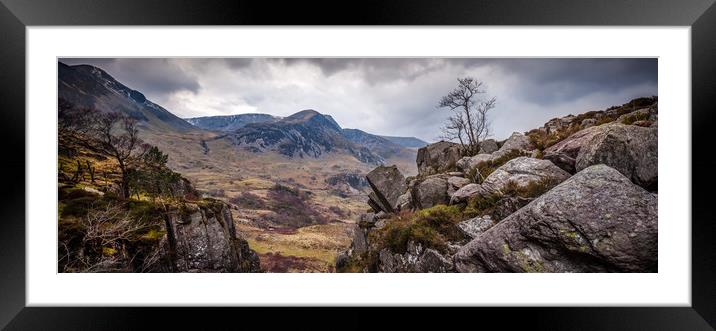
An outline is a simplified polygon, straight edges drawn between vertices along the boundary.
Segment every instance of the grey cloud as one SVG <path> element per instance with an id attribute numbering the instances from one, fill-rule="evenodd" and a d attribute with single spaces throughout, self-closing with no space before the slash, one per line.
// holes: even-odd
<path id="1" fill-rule="evenodd" d="M 497 97 L 497 106 L 491 117 L 495 138 L 504 138 L 514 131 L 524 131 L 541 125 L 552 117 L 600 109 L 626 102 L 631 98 L 657 94 L 657 59 L 560 58 L 263 58 L 174 58 L 166 59 L 63 59 L 68 64 L 87 63 L 99 66 L 127 85 L 143 92 L 152 100 L 164 102 L 168 109 L 183 117 L 188 117 L 249 112 L 261 112 L 284 116 L 303 109 L 311 108 L 333 116 L 341 125 L 380 134 L 413 136 L 432 141 L 439 137 L 441 124 L 450 113 L 435 108 L 440 97 L 455 87 L 457 77 L 469 75 L 485 81 L 489 94 Z"/>
<path id="2" fill-rule="evenodd" d="M 88 64 L 97 66 L 105 70 L 116 79 L 131 88 L 140 91 L 151 98 L 152 97 L 159 99 L 163 96 L 178 91 L 186 91 L 197 92 L 200 86 L 196 78 L 181 67 L 177 59 L 151 58 L 122 58 L 112 59 L 100 58 L 88 59 L 68 58 L 59 60 L 69 65 L 80 64 Z"/>

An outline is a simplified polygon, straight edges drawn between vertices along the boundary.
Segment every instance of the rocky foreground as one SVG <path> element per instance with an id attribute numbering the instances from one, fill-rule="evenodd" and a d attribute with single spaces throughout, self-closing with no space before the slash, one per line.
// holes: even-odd
<path id="1" fill-rule="evenodd" d="M 405 178 L 395 166 L 379 166 L 365 176 L 372 190 L 368 201 L 371 211 L 361 215 L 354 231 L 352 247 L 336 258 L 336 270 L 344 272 L 657 272 L 658 168 L 658 105 L 656 97 L 636 99 L 618 107 L 550 120 L 543 127 L 524 133 L 514 133 L 506 141 L 484 140 L 478 155 L 462 155 L 460 145 L 443 141 L 420 148 L 417 158 L 418 176 Z"/>

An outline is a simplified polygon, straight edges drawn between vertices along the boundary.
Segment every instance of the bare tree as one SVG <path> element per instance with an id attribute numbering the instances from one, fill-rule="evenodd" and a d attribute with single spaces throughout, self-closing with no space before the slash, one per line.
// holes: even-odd
<path id="1" fill-rule="evenodd" d="M 58 107 L 58 129 L 59 139 L 73 143 L 111 158 L 117 162 L 121 175 L 120 188 L 124 198 L 129 198 L 130 194 L 130 169 L 139 161 L 150 146 L 146 144 L 139 138 L 137 123 L 135 119 L 120 113 L 104 113 L 92 108 L 83 109 L 77 108 L 66 100 L 60 99 Z"/>
<path id="2" fill-rule="evenodd" d="M 489 123 L 487 116 L 488 112 L 494 108 L 496 103 L 496 97 L 486 98 L 483 96 L 486 92 L 483 86 L 483 82 L 478 81 L 471 77 L 458 78 L 458 86 L 440 100 L 439 108 L 447 108 L 453 112 L 443 128 L 443 138 L 449 140 L 458 140 L 464 152 L 470 155 L 474 155 L 478 153 L 480 149 L 480 142 L 490 134 Z"/>
<path id="3" fill-rule="evenodd" d="M 137 121 L 130 117 L 117 113 L 103 113 L 98 115 L 97 120 L 92 133 L 96 149 L 116 160 L 121 173 L 121 181 L 120 185 L 124 198 L 130 198 L 130 189 L 129 185 L 130 177 L 130 169 L 134 162 L 138 161 L 147 150 L 149 146 L 142 141 L 138 136 Z"/>

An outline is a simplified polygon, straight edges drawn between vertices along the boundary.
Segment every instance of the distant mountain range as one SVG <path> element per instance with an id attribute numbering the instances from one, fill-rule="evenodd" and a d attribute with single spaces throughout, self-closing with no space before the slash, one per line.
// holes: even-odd
<path id="1" fill-rule="evenodd" d="M 245 114 L 185 118 L 186 121 L 199 128 L 211 131 L 224 132 L 230 132 L 242 128 L 251 123 L 273 123 L 281 120 L 281 117 L 260 113 L 247 113 Z M 417 138 L 413 137 L 385 136 L 374 135 L 357 129 L 342 129 L 346 137 L 359 144 L 362 141 L 371 145 L 365 147 L 377 147 L 376 144 L 381 144 L 386 146 L 380 146 L 390 148 L 389 143 L 393 143 L 402 147 L 413 148 L 419 148 L 427 145 L 428 143 Z M 337 126 L 339 126 L 331 116 L 323 114 L 321 114 Z"/>
<path id="2" fill-rule="evenodd" d="M 89 65 L 69 66 L 59 62 L 58 96 L 80 107 L 94 108 L 104 111 L 120 112 L 139 120 L 143 128 L 157 132 L 166 132 L 179 133 L 209 131 L 216 132 L 214 139 L 229 139 L 236 147 L 255 152 L 274 151 L 287 156 L 302 158 L 307 157 L 318 158 L 327 153 L 346 153 L 365 163 L 381 164 L 391 157 L 414 158 L 415 148 L 427 145 L 427 143 L 414 137 L 396 137 L 375 135 L 356 129 L 344 129 L 329 115 L 322 114 L 314 110 L 304 110 L 287 117 L 279 117 L 260 113 L 202 117 L 183 119 L 176 116 L 169 111 L 147 99 L 142 93 L 125 86 L 103 70 Z"/>

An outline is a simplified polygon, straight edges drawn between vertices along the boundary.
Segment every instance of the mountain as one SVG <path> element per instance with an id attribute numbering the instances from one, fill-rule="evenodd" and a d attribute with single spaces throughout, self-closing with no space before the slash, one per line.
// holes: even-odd
<path id="1" fill-rule="evenodd" d="M 343 129 L 342 132 L 347 139 L 357 144 L 365 147 L 377 154 L 378 154 L 385 158 L 400 154 L 405 148 L 402 146 L 380 136 L 371 134 L 357 129 Z"/>
<path id="2" fill-rule="evenodd" d="M 409 148 L 420 148 L 428 145 L 428 143 L 420 139 L 413 137 L 386 136 L 379 136 L 401 146 Z"/>
<path id="3" fill-rule="evenodd" d="M 230 132 L 241 128 L 251 123 L 272 122 L 280 120 L 280 117 L 276 117 L 268 114 L 254 113 L 243 114 L 222 116 L 212 116 L 189 118 L 184 119 L 191 124 L 199 128 L 212 131 Z"/>
<path id="4" fill-rule="evenodd" d="M 326 153 L 345 152 L 365 163 L 380 164 L 384 163 L 384 158 L 365 147 L 351 141 L 344 136 L 341 128 L 331 117 L 310 109 L 298 112 L 290 116 L 271 122 L 248 123 L 243 127 L 225 135 L 235 145 L 254 152 L 274 151 L 287 156 L 300 158 L 309 157 L 318 158 Z"/>
<path id="5" fill-rule="evenodd" d="M 123 113 L 138 120 L 142 125 L 155 130 L 165 131 L 166 130 L 182 132 L 195 129 L 190 123 L 176 116 L 162 107 L 150 101 L 140 92 L 123 85 L 102 69 L 88 65 L 78 65 L 70 66 L 58 61 L 58 97 L 66 100 L 80 107 L 95 108 L 101 111 Z"/>

